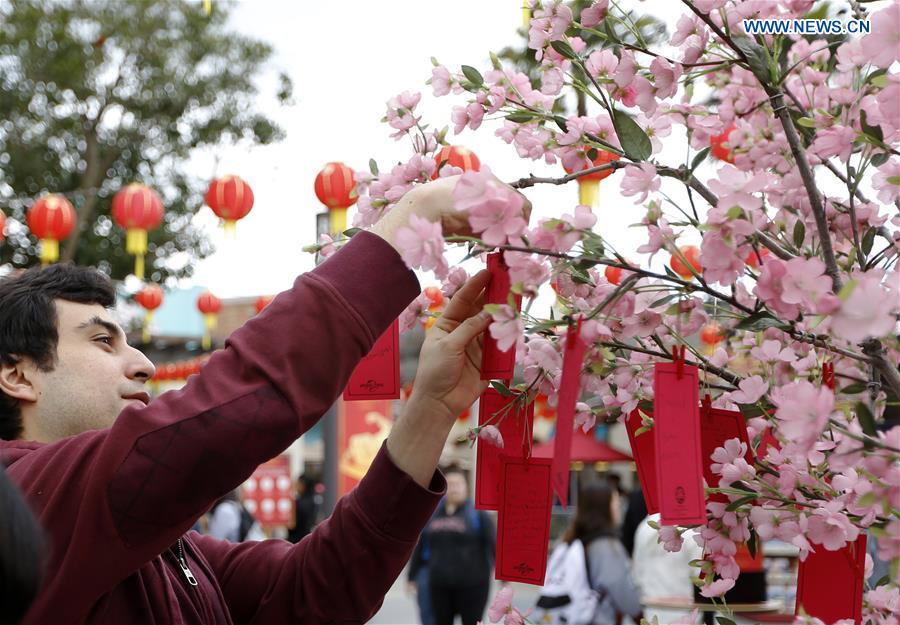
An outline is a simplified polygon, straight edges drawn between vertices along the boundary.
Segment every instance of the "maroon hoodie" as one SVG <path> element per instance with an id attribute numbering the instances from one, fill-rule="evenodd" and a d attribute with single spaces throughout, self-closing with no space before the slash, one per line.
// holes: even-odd
<path id="1" fill-rule="evenodd" d="M 26 625 L 66 625 L 79 623 L 208 625 L 364 623 L 374 614 L 407 560 L 446 485 L 438 472 L 426 490 L 395 466 L 384 446 L 359 486 L 339 502 L 331 517 L 296 546 L 281 540 L 232 544 L 187 531 L 218 497 L 240 485 L 258 465 L 278 454 L 315 423 L 342 391 L 354 366 L 419 291 L 418 283 L 391 246 L 375 235 L 360 232 L 341 252 L 311 272 L 303 275 L 260 314 L 240 328 L 183 389 L 162 395 L 146 407 L 126 407 L 110 429 L 86 432 L 51 444 L 0 440 L 0 456 L 13 480 L 22 488 L 48 534 L 53 547 L 43 589 L 25 621 Z"/>

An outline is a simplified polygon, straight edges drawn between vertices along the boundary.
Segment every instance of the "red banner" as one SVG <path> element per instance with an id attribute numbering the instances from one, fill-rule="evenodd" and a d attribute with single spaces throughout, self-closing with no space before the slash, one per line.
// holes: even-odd
<path id="1" fill-rule="evenodd" d="M 358 400 L 350 402 L 338 401 L 338 497 L 342 496 L 354 488 L 365 474 L 391 430 L 393 419 L 392 400 Z"/>

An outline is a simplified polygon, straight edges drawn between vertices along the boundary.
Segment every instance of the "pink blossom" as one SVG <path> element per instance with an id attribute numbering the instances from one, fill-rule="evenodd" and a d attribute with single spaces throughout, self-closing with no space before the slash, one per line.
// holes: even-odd
<path id="1" fill-rule="evenodd" d="M 432 69 L 431 84 L 434 95 L 438 97 L 449 94 L 451 90 L 451 75 L 448 69 L 442 65 L 437 65 Z"/>
<path id="2" fill-rule="evenodd" d="M 535 10 L 534 15 L 530 22 L 528 47 L 540 52 L 549 42 L 564 39 L 566 30 L 572 22 L 573 16 L 570 8 L 557 0 L 550 0 L 543 8 Z"/>
<path id="3" fill-rule="evenodd" d="M 629 196 L 640 194 L 634 203 L 643 203 L 647 198 L 649 193 L 658 191 L 662 182 L 657 174 L 655 166 L 649 163 L 642 163 L 638 165 L 632 165 L 625 168 L 625 174 L 622 179 L 621 186 L 622 195 Z"/>
<path id="4" fill-rule="evenodd" d="M 702 12 L 708 14 L 721 8 L 727 3 L 727 0 L 695 0 L 693 5 Z"/>
<path id="5" fill-rule="evenodd" d="M 740 255 L 732 242 L 728 241 L 720 230 L 712 229 L 704 233 L 701 248 L 700 260 L 703 270 L 703 276 L 708 282 L 731 286 L 741 275 L 745 266 L 744 258 Z"/>
<path id="6" fill-rule="evenodd" d="M 892 2 L 888 7 L 881 11 L 872 14 L 870 18 L 871 32 L 863 37 L 861 41 L 862 49 L 870 62 L 882 68 L 889 68 L 893 62 L 900 60 L 900 4 Z"/>
<path id="7" fill-rule="evenodd" d="M 646 220 L 644 221 L 647 226 L 648 242 L 638 247 L 636 252 L 643 253 L 650 253 L 651 256 L 666 246 L 668 242 L 674 241 L 674 232 L 665 219 L 660 218 L 655 224 Z"/>
<path id="8" fill-rule="evenodd" d="M 442 293 L 447 298 L 451 298 L 465 283 L 469 277 L 468 273 L 460 266 L 453 266 L 450 270 L 442 285 Z"/>
<path id="9" fill-rule="evenodd" d="M 504 443 L 503 438 L 498 428 L 493 425 L 486 425 L 481 428 L 478 435 L 480 439 L 484 440 L 486 442 L 499 448 L 504 448 Z"/>
<path id="10" fill-rule="evenodd" d="M 676 93 L 678 86 L 678 81 L 682 74 L 682 66 L 677 63 L 673 64 L 661 57 L 655 57 L 650 66 L 650 71 L 653 75 L 655 80 L 655 96 L 660 99 L 665 99 L 670 97 Z"/>
<path id="11" fill-rule="evenodd" d="M 401 333 L 411 330 L 422 315 L 427 311 L 431 301 L 423 291 L 400 315 L 399 318 L 399 328 Z"/>
<path id="12" fill-rule="evenodd" d="M 897 614 L 900 610 L 900 588 L 882 585 L 866 592 L 865 598 L 866 602 L 871 609 L 885 612 L 889 614 Z"/>
<path id="13" fill-rule="evenodd" d="M 454 133 L 458 134 L 467 127 L 473 130 L 477 130 L 481 125 L 484 115 L 484 108 L 480 103 L 472 102 L 465 107 L 459 106 L 454 106 L 451 113 L 451 119 L 454 124 Z"/>
<path id="14" fill-rule="evenodd" d="M 523 363 L 524 367 L 523 374 L 526 384 L 532 385 L 539 377 L 543 378 L 538 388 L 539 392 L 549 395 L 554 393 L 561 374 L 562 359 L 557 345 L 542 337 L 533 337 L 526 343 L 526 352 Z"/>
<path id="15" fill-rule="evenodd" d="M 498 181 L 492 176 L 489 168 L 483 166 L 480 172 L 465 172 L 453 190 L 455 206 L 458 210 L 468 212 L 469 220 L 474 232 L 479 233 L 486 244 L 493 246 L 506 244 L 510 239 L 515 240 L 519 237 L 527 225 L 524 216 L 524 198 L 512 189 Z"/>
<path id="16" fill-rule="evenodd" d="M 559 95 L 565 83 L 565 77 L 562 71 L 559 68 L 553 67 L 545 70 L 541 78 L 541 93 L 554 96 Z"/>
<path id="17" fill-rule="evenodd" d="M 772 390 L 769 396 L 778 409 L 776 415 L 780 423 L 780 433 L 803 451 L 811 449 L 821 434 L 834 408 L 834 395 L 828 387 L 818 388 L 806 380 L 798 380 Z"/>
<path id="18" fill-rule="evenodd" d="M 580 17 L 581 25 L 585 28 L 592 28 L 598 25 L 606 16 L 608 9 L 609 0 L 595 0 L 591 5 L 583 10 Z"/>
<path id="19" fill-rule="evenodd" d="M 796 360 L 796 356 L 791 348 L 782 348 L 782 342 L 766 340 L 761 345 L 751 349 L 751 355 L 756 358 L 765 363 L 772 363 L 780 361 L 789 363 Z"/>
<path id="20" fill-rule="evenodd" d="M 675 620 L 668 623 L 668 625 L 695 625 L 701 620 L 699 617 L 699 610 L 695 607 L 691 612 L 686 614 Z"/>
<path id="21" fill-rule="evenodd" d="M 618 64 L 615 71 L 614 82 L 619 88 L 623 89 L 632 84 L 636 75 L 637 67 L 633 54 L 627 50 L 621 52 Z"/>
<path id="22" fill-rule="evenodd" d="M 833 312 L 835 301 L 830 291 L 832 281 L 825 273 L 825 265 L 819 258 L 806 259 L 797 257 L 785 262 L 778 259 L 768 260 L 764 265 L 757 284 L 756 293 L 772 310 L 791 319 L 795 318 L 800 312 Z"/>
<path id="23" fill-rule="evenodd" d="M 882 282 L 879 272 L 872 271 L 855 275 L 853 280 L 844 285 L 850 295 L 844 297 L 839 309 L 831 319 L 831 329 L 834 334 L 848 341 L 856 343 L 868 337 L 879 338 L 897 332 L 897 321 L 894 313 L 900 306 L 898 299 L 900 293 L 897 282 L 900 275 L 895 272 L 889 275 L 890 280 Z"/>
<path id="24" fill-rule="evenodd" d="M 849 542 L 855 541 L 860 531 L 843 512 L 843 505 L 841 501 L 833 500 L 825 502 L 808 517 L 808 529 L 807 538 L 814 543 L 822 545 L 826 550 L 835 551 L 843 547 Z"/>
<path id="25" fill-rule="evenodd" d="M 493 321 L 489 327 L 490 334 L 497 342 L 497 346 L 500 351 L 505 352 L 514 347 L 519 338 L 524 332 L 524 325 L 517 311 L 509 305 L 506 304 L 497 306 L 496 310 L 492 312 Z"/>
<path id="26" fill-rule="evenodd" d="M 675 526 L 661 526 L 658 531 L 659 535 L 658 542 L 662 544 L 665 550 L 671 552 L 680 552 L 683 545 L 683 539 L 681 534 Z"/>
<path id="27" fill-rule="evenodd" d="M 718 178 L 709 181 L 709 188 L 718 195 L 719 199 L 717 206 L 727 211 L 736 205 L 747 212 L 751 212 L 762 207 L 762 202 L 758 194 L 768 188 L 772 182 L 771 175 L 764 173 L 749 174 L 741 171 L 732 165 L 725 165 L 717 171 Z"/>
<path id="28" fill-rule="evenodd" d="M 545 258 L 541 256 L 524 252 L 508 251 L 503 254 L 509 269 L 511 284 L 521 286 L 523 292 L 529 295 L 536 295 L 540 285 L 550 280 L 551 273 L 549 264 Z"/>
<path id="29" fill-rule="evenodd" d="M 497 623 L 504 615 L 508 613 L 512 606 L 513 590 L 511 586 L 505 586 L 498 591 L 493 601 L 488 609 L 488 617 L 493 623 Z"/>
<path id="30" fill-rule="evenodd" d="M 333 238 L 327 234 L 323 233 L 319 235 L 318 244 L 321 248 L 317 251 L 322 258 L 326 258 L 334 254 L 336 250 Z"/>
<path id="31" fill-rule="evenodd" d="M 890 203 L 895 201 L 900 195 L 900 160 L 893 158 L 878 168 L 872 179 L 872 184 L 875 189 L 879 190 L 878 199 L 885 203 Z"/>
<path id="32" fill-rule="evenodd" d="M 833 126 L 833 127 L 821 130 L 817 134 L 815 139 L 810 147 L 811 151 L 824 160 L 834 156 L 838 156 L 840 160 L 846 162 L 852 151 L 854 142 L 858 134 L 856 130 L 851 127 L 841 126 Z"/>
<path id="33" fill-rule="evenodd" d="M 755 404 L 768 390 L 768 383 L 760 376 L 754 375 L 739 382 L 739 390 L 727 394 L 729 399 L 734 402 L 740 404 Z"/>
<path id="34" fill-rule="evenodd" d="M 735 579 L 727 578 L 723 578 L 717 580 L 710 584 L 701 587 L 700 590 L 701 595 L 708 598 L 721 596 L 734 587 L 735 583 Z"/>
<path id="35" fill-rule="evenodd" d="M 436 276 L 441 279 L 446 276 L 449 270 L 447 262 L 443 255 L 444 245 L 441 224 L 413 214 L 410 218 L 408 226 L 401 227 L 397 232 L 396 241 L 404 261 L 411 268 L 420 268 L 426 271 L 433 270 Z"/>
<path id="36" fill-rule="evenodd" d="M 598 79 L 611 79 L 618 65 L 618 59 L 611 50 L 607 49 L 593 51 L 589 56 L 585 64 L 586 67 L 591 76 Z"/>
<path id="37" fill-rule="evenodd" d="M 393 138 L 401 138 L 408 130 L 416 125 L 418 118 L 414 118 L 414 110 L 418 103 L 421 97 L 421 93 L 405 91 L 389 100 L 387 104 L 386 120 L 391 127 L 397 129 L 398 132 L 392 135 Z"/>
<path id="38" fill-rule="evenodd" d="M 574 419 L 575 426 L 581 426 L 583 431 L 586 433 L 590 431 L 590 429 L 594 427 L 596 420 L 596 416 L 591 409 L 589 405 L 583 402 L 577 402 L 575 407 L 576 411 Z"/>

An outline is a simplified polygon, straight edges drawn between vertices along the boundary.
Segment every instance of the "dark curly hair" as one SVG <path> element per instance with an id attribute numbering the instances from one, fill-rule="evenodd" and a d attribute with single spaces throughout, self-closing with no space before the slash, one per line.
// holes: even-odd
<path id="1" fill-rule="evenodd" d="M 28 358 L 44 371 L 51 371 L 55 365 L 58 336 L 55 300 L 59 299 L 82 304 L 98 304 L 110 309 L 115 303 L 115 287 L 107 276 L 96 269 L 66 264 L 57 264 L 43 268 L 34 268 L 0 280 L 0 364 L 16 364 L 23 358 Z M 13 440 L 21 436 L 23 428 L 19 401 L 0 391 L 0 439 Z"/>

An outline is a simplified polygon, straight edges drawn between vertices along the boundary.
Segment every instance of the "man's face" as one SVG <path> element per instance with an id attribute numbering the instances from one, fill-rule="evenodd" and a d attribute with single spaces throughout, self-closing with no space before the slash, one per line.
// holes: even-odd
<path id="1" fill-rule="evenodd" d="M 109 311 L 99 304 L 82 304 L 55 299 L 58 335 L 57 357 L 52 371 L 42 371 L 33 367 L 29 373 L 37 396 L 30 418 L 38 419 L 37 428 L 47 439 L 55 440 L 93 429 L 101 429 L 111 426 L 121 411 L 130 404 L 144 407 L 150 400 L 144 383 L 154 374 L 154 366 L 141 352 L 128 345 L 123 331 L 112 318 Z"/>
<path id="2" fill-rule="evenodd" d="M 468 497 L 468 486 L 465 477 L 459 473 L 453 472 L 446 475 L 447 487 L 446 500 L 453 505 L 460 505 L 464 503 Z"/>

